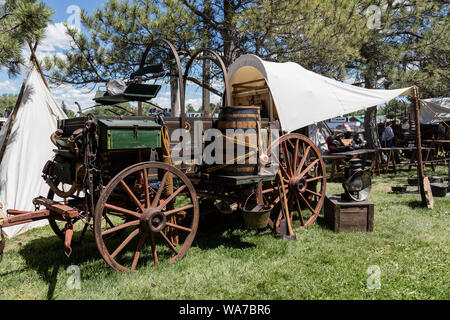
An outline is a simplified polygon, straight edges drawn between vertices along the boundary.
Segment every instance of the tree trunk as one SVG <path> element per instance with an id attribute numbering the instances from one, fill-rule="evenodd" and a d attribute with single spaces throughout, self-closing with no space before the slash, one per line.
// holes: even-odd
<path id="1" fill-rule="evenodd" d="M 374 106 L 369 108 L 365 111 L 364 125 L 365 133 L 365 137 L 367 141 L 368 148 L 372 149 L 381 147 L 377 126 L 377 118 L 376 120 L 377 112 L 377 108 L 378 107 Z"/>
<path id="2" fill-rule="evenodd" d="M 367 143 L 368 148 L 373 149 L 379 148 L 381 145 L 378 132 L 377 121 L 376 117 L 377 115 L 377 108 L 378 107 L 374 106 L 366 109 L 365 113 L 364 122 L 365 136 Z M 374 81 L 371 80 L 376 78 L 369 74 L 366 74 L 364 78 L 365 78 L 365 88 L 374 88 Z"/>
<path id="3" fill-rule="evenodd" d="M 202 115 L 205 116 L 209 115 L 210 109 L 210 91 L 206 87 L 202 87 Z M 203 65 L 202 80 L 203 84 L 209 87 L 210 85 L 210 76 L 211 60 L 205 59 L 203 61 Z M 209 25 L 205 24 L 204 29 L 204 35 L 203 48 L 210 48 L 210 37 L 211 37 Z M 204 13 L 209 15 L 211 10 L 211 0 L 204 0 Z"/>
<path id="4" fill-rule="evenodd" d="M 235 42 L 236 38 L 235 33 L 235 26 L 232 25 L 232 21 L 234 12 L 230 0 L 223 0 L 224 18 L 224 28 L 221 32 L 223 40 L 223 60 L 226 68 L 228 68 L 234 60 L 235 49 L 236 45 Z"/>

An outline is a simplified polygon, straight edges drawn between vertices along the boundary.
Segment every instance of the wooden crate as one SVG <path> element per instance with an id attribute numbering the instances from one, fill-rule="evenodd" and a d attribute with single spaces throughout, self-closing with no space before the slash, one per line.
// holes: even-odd
<path id="1" fill-rule="evenodd" d="M 353 201 L 351 202 L 341 201 L 341 195 L 328 195 L 325 197 L 324 210 L 324 215 L 325 221 L 329 228 L 336 232 L 347 231 L 364 231 L 369 232 L 373 231 L 374 217 L 374 204 L 368 201 L 357 202 Z"/>

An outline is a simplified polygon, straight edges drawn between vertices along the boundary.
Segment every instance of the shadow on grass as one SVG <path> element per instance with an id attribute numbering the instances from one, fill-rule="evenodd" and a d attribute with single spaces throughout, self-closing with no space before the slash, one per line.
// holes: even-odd
<path id="1" fill-rule="evenodd" d="M 213 249 L 222 246 L 230 248 L 238 248 L 240 249 L 253 248 L 257 245 L 248 242 L 242 241 L 242 237 L 240 234 L 245 234 L 246 232 L 261 233 L 266 232 L 266 230 L 246 230 L 240 212 L 234 212 L 230 214 L 222 214 L 219 212 L 212 210 L 200 218 L 198 231 L 193 244 L 202 249 Z M 234 230 L 240 230 L 239 234 L 233 234 Z"/>
<path id="2" fill-rule="evenodd" d="M 25 262 L 24 270 L 30 269 L 35 270 L 38 274 L 48 286 L 46 299 L 53 300 L 58 278 L 58 274 L 61 274 L 61 269 L 66 270 L 68 266 L 73 265 L 83 266 L 93 262 L 94 264 L 104 265 L 105 270 L 112 273 L 117 272 L 112 269 L 104 262 L 99 253 L 92 233 L 88 232 L 85 237 L 81 246 L 74 243 L 72 246 L 73 250 L 72 255 L 68 259 L 64 252 L 64 243 L 56 235 L 34 239 L 27 243 L 19 249 L 19 253 L 23 258 Z M 243 240 L 246 236 L 271 235 L 277 240 L 282 241 L 276 233 L 268 227 L 263 229 L 249 229 L 244 226 L 242 215 L 240 212 L 234 212 L 230 214 L 222 214 L 218 211 L 209 213 L 200 218 L 198 231 L 192 246 L 196 246 L 204 250 L 213 249 L 223 246 L 227 248 L 250 249 L 255 248 L 256 244 Z M 80 237 L 82 231 L 75 231 L 73 238 L 74 240 Z"/>
<path id="3" fill-rule="evenodd" d="M 24 258 L 26 266 L 24 269 L 32 269 L 36 270 L 38 274 L 48 285 L 48 289 L 46 298 L 50 300 L 54 298 L 54 293 L 57 281 L 58 273 L 61 267 L 65 269 L 70 265 L 80 265 L 94 258 L 102 259 L 99 254 L 94 240 L 91 234 L 87 234 L 82 245 L 73 246 L 73 252 L 69 259 L 64 252 L 64 243 L 56 235 L 44 238 L 35 239 L 29 242 L 19 250 L 19 254 Z M 81 231 L 74 233 L 74 237 L 80 236 Z"/>
<path id="4" fill-rule="evenodd" d="M 316 222 L 319 227 L 330 230 L 330 229 L 327 224 L 324 217 L 319 215 L 317 218 Z"/>
<path id="5" fill-rule="evenodd" d="M 412 208 L 413 209 L 421 208 L 425 207 L 423 206 L 421 201 L 419 200 L 414 200 L 407 202 L 408 207 Z"/>
<path id="6" fill-rule="evenodd" d="M 19 253 L 23 258 L 25 262 L 25 267 L 21 270 L 34 269 L 48 286 L 46 297 L 49 300 L 54 299 L 54 295 L 59 274 L 61 269 L 66 270 L 69 265 L 76 265 L 80 266 L 85 265 L 90 261 L 95 263 L 104 264 L 104 268 L 110 272 L 117 272 L 108 267 L 101 257 L 98 251 L 93 234 L 88 231 L 81 245 L 74 243 L 72 245 L 73 250 L 69 259 L 64 252 L 64 242 L 55 235 L 31 240 L 19 249 Z M 212 249 L 222 246 L 242 249 L 255 247 L 256 245 L 248 242 L 242 241 L 241 237 L 248 232 L 252 232 L 252 235 L 263 233 L 267 233 L 267 229 L 260 231 L 248 230 L 244 229 L 241 215 L 234 213 L 229 215 L 217 214 L 208 215 L 208 218 L 202 217 L 199 223 L 199 229 L 195 238 L 193 245 L 203 249 Z M 73 239 L 79 239 L 81 231 L 74 232 Z M 235 229 L 239 230 L 238 234 L 233 233 Z"/>

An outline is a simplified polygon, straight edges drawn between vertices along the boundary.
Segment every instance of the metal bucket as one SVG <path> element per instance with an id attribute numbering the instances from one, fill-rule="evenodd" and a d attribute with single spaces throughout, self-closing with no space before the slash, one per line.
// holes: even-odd
<path id="1" fill-rule="evenodd" d="M 441 183 L 430 183 L 432 194 L 435 197 L 445 197 L 447 193 L 447 191 L 448 185 Z"/>
<path id="2" fill-rule="evenodd" d="M 246 227 L 253 228 L 261 229 L 267 227 L 269 218 L 270 216 L 271 210 L 270 206 L 265 205 L 261 204 L 256 204 L 256 201 L 249 201 L 250 198 L 253 194 L 248 197 L 242 209 L 243 214 L 244 224 Z"/>

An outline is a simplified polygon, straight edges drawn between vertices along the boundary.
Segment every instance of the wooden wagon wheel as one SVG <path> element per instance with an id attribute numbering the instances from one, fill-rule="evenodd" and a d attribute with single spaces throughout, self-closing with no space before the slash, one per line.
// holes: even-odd
<path id="1" fill-rule="evenodd" d="M 281 137 L 276 141 L 272 145 L 269 152 L 276 151 L 275 145 L 279 148 L 279 153 L 278 162 L 286 189 L 289 213 L 291 221 L 295 231 L 308 226 L 315 222 L 324 202 L 326 186 L 326 174 L 324 162 L 319 150 L 310 139 L 303 135 L 295 133 L 291 133 Z M 280 221 L 282 217 L 281 203 L 276 180 L 272 197 L 272 203 L 273 209 L 271 217 L 269 221 L 269 225 L 278 232 L 280 232 Z"/>
<path id="2" fill-rule="evenodd" d="M 144 162 L 128 167 L 115 176 L 108 184 L 102 192 L 96 206 L 94 217 L 94 232 L 97 246 L 102 256 L 111 267 L 120 271 L 135 271 L 140 259 L 152 256 L 156 266 L 165 258 L 170 262 L 174 262 L 182 258 L 191 246 L 198 227 L 199 211 L 196 193 L 192 184 L 185 174 L 173 166 L 160 162 Z M 167 195 L 166 189 L 172 179 L 178 182 L 174 185 L 178 187 Z M 108 235 L 119 230 L 127 230 L 119 237 L 108 238 Z M 147 240 L 150 244 L 150 248 L 143 246 Z M 177 232 L 176 241 L 170 235 Z M 124 216 L 128 217 L 127 221 L 122 220 Z M 132 201 L 123 201 L 123 199 L 131 199 Z M 133 249 L 127 251 L 126 247 Z"/>
<path id="3" fill-rule="evenodd" d="M 57 236 L 57 237 L 63 241 L 65 241 L 65 231 L 64 226 L 66 222 L 60 221 L 56 221 L 53 217 L 49 217 L 48 219 L 50 227 Z M 85 234 L 89 225 L 89 220 L 82 220 L 85 224 L 82 233 L 77 241 L 73 241 L 74 244 L 81 243 L 81 241 Z M 49 200 L 53 200 L 55 195 L 55 192 L 50 188 L 48 192 L 47 197 Z M 60 183 L 58 180 L 54 180 L 52 181 L 55 186 L 59 187 Z M 75 222 L 80 221 L 79 219 Z"/>

